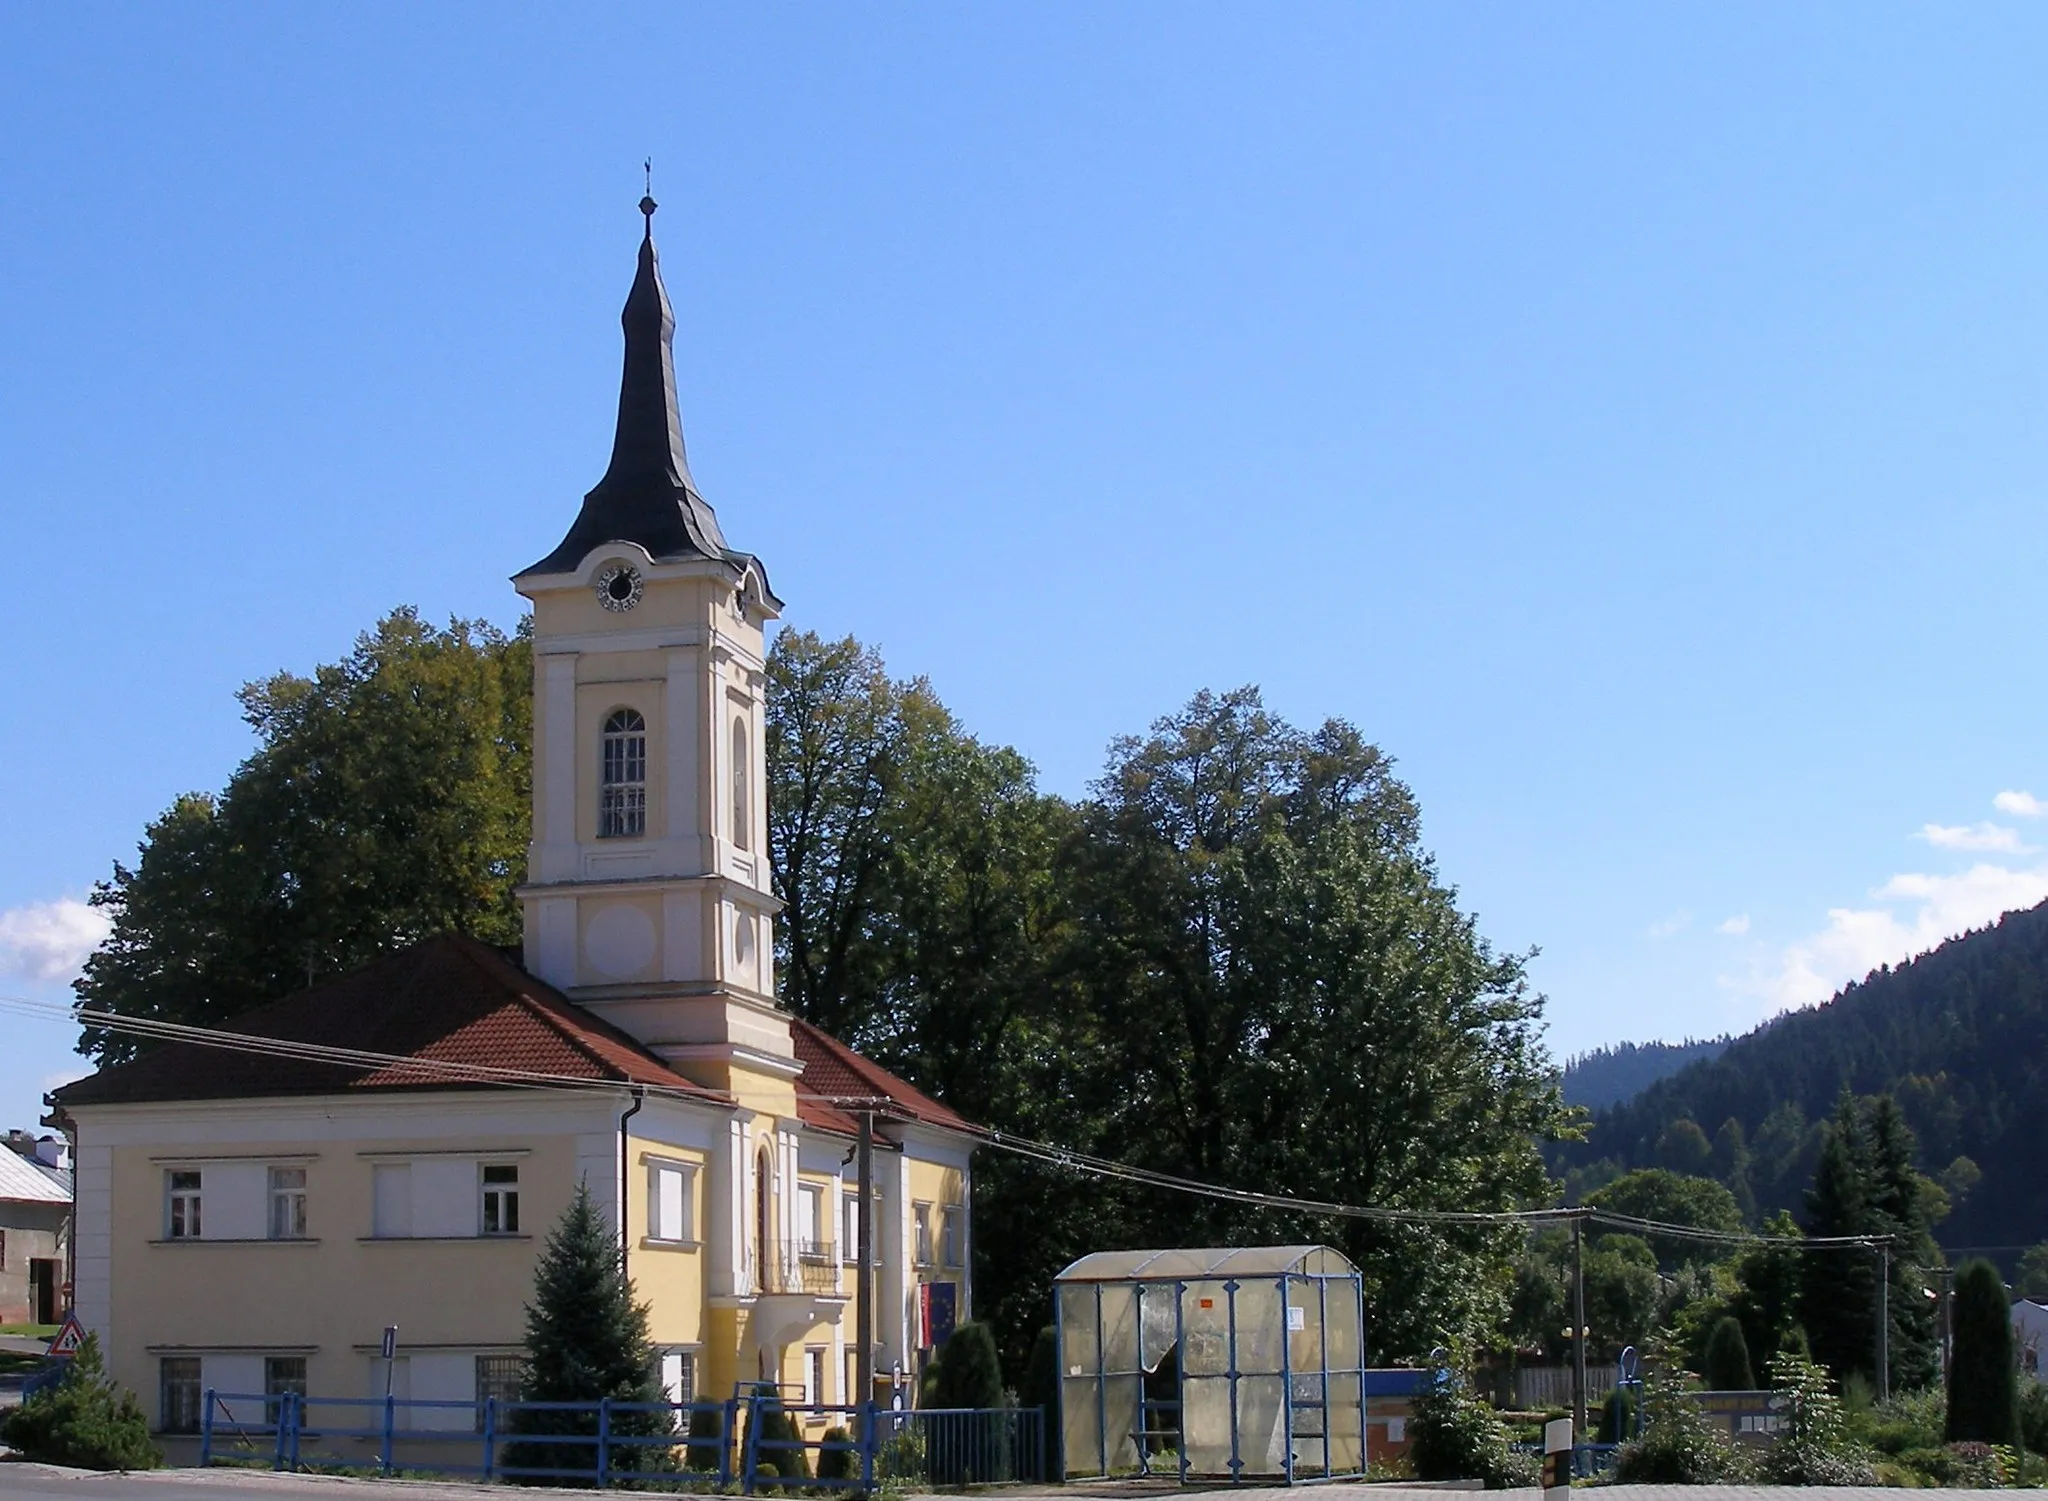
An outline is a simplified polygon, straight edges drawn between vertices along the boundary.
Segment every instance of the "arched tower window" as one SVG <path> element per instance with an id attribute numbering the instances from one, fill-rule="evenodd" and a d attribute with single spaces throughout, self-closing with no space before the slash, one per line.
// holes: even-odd
<path id="1" fill-rule="evenodd" d="M 749 757 L 747 728 L 744 718 L 735 717 L 732 729 L 731 813 L 733 842 L 741 850 L 749 849 L 750 831 L 750 812 L 748 792 Z"/>
<path id="2" fill-rule="evenodd" d="M 613 711 L 604 722 L 601 740 L 601 775 L 598 837 L 642 837 L 646 831 L 646 725 L 640 713 L 628 707 Z"/>

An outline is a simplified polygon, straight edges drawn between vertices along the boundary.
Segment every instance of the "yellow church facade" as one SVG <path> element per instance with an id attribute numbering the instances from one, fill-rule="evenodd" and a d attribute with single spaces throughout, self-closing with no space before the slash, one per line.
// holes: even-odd
<path id="1" fill-rule="evenodd" d="M 781 610 L 760 560 L 729 547 L 687 469 L 675 394 L 672 317 L 654 251 L 652 203 L 625 314 L 625 364 L 612 461 L 558 546 L 513 580 L 534 610 L 533 819 L 521 949 L 509 954 L 456 935 L 433 938 L 223 1024 L 242 1046 L 173 1042 L 58 1091 L 52 1102 L 74 1142 L 78 1192 L 74 1307 L 163 1433 L 195 1431 L 203 1393 L 393 1396 L 462 1405 L 513 1395 L 539 1245 L 582 1186 L 618 1235 L 673 1400 L 730 1396 L 741 1383 L 774 1381 L 791 1401 L 834 1405 L 883 1398 L 921 1362 L 927 1299 L 970 1317 L 971 1123 L 777 1005 L 765 794 L 765 627 Z M 871 1191 L 864 1235 L 857 1184 L 864 1159 Z"/>

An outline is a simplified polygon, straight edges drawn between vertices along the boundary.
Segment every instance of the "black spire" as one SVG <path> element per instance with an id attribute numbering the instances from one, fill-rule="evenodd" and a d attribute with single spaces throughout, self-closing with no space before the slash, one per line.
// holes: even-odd
<path id="1" fill-rule="evenodd" d="M 675 320 L 660 275 L 651 226 L 657 205 L 649 195 L 639 205 L 646 222 L 636 275 L 622 314 L 625 351 L 616 433 L 610 464 L 602 479 L 586 496 L 577 519 L 558 548 L 526 573 L 570 572 L 592 549 L 614 540 L 638 543 L 657 561 L 676 561 L 693 556 L 739 561 L 744 556 L 728 550 L 712 507 L 698 494 L 687 465 L 677 401 L 672 346 Z"/>

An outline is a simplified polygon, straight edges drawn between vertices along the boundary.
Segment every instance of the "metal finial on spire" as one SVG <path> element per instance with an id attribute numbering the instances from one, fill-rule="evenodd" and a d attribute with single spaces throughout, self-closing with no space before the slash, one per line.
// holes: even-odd
<path id="1" fill-rule="evenodd" d="M 645 180 L 645 195 L 638 206 L 645 219 L 645 235 L 651 240 L 651 225 L 652 217 L 658 206 L 651 196 L 651 157 L 643 161 Z"/>

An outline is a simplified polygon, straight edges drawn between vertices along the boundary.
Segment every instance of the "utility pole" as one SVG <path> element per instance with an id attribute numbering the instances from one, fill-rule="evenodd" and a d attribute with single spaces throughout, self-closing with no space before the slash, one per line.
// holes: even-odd
<path id="1" fill-rule="evenodd" d="M 1877 1303 L 1877 1373 L 1876 1386 L 1878 1402 L 1889 1401 L 1889 1241 L 1879 1242 L 1880 1274 Z"/>
<path id="2" fill-rule="evenodd" d="M 1583 1238 L 1584 1217 L 1582 1213 L 1573 1217 L 1573 1341 L 1573 1416 L 1575 1443 L 1587 1442 L 1587 1411 L 1586 1324 L 1583 1267 Z"/>
<path id="3" fill-rule="evenodd" d="M 859 1134 L 857 1140 L 857 1211 L 856 1216 L 858 1296 L 857 1307 L 857 1390 L 847 1394 L 847 1401 L 863 1413 L 873 1398 L 874 1281 L 873 1272 L 874 1227 L 872 1221 L 873 1167 L 873 1112 L 865 1109 L 859 1112 Z M 863 1443 L 868 1441 L 863 1429 Z"/>

